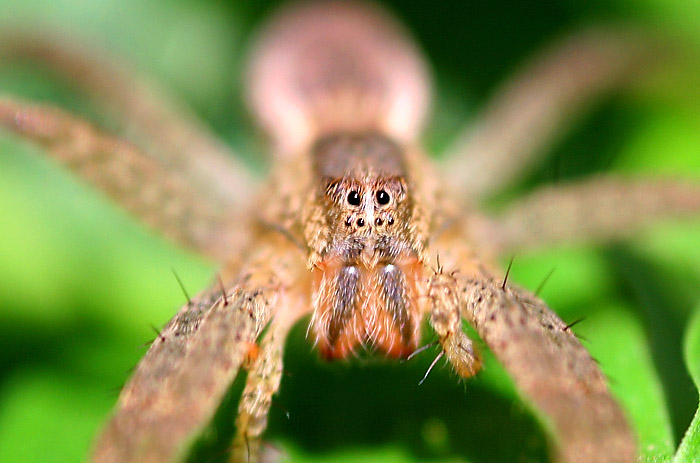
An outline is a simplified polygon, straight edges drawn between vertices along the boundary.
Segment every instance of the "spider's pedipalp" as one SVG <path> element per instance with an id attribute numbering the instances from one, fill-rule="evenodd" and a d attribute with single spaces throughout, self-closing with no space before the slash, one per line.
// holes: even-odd
<path id="1" fill-rule="evenodd" d="M 310 302 L 304 294 L 304 289 L 310 285 L 308 272 L 305 267 L 301 252 L 294 242 L 290 240 L 283 234 L 273 229 L 266 234 L 260 235 L 260 248 L 255 249 L 252 261 L 245 266 L 241 277 L 247 284 L 265 288 L 272 282 L 277 288 L 275 312 L 266 331 L 260 340 L 258 354 L 250 366 L 245 387 L 239 402 L 236 420 L 236 432 L 233 442 L 231 461 L 237 463 L 255 463 L 260 461 L 261 445 L 261 436 L 266 429 L 272 398 L 279 388 L 283 367 L 284 346 L 289 332 L 295 323 L 310 311 Z"/>
<path id="2" fill-rule="evenodd" d="M 475 375 L 481 369 L 481 358 L 473 343 L 462 330 L 462 318 L 460 312 L 460 302 L 457 281 L 451 274 L 442 273 L 436 273 L 430 280 L 428 291 L 431 305 L 430 312 L 430 323 L 438 337 L 438 340 L 442 347 L 442 351 L 458 375 L 464 378 Z"/>

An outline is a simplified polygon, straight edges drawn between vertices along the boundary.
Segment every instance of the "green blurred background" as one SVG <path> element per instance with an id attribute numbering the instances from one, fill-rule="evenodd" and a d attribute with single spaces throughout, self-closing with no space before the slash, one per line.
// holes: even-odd
<path id="1" fill-rule="evenodd" d="M 122 213 L 118 208 L 43 157 L 38 149 L 0 132 L 0 461 L 63 462 L 84 460 L 97 429 L 106 418 L 128 373 L 145 351 L 143 344 L 153 337 L 152 327 L 164 324 L 184 300 L 171 269 L 175 269 L 192 294 L 207 285 L 215 267 L 168 244 Z M 491 91 L 525 59 L 549 41 L 590 24 L 615 21 L 638 22 L 677 38 L 690 51 L 636 85 L 605 97 L 572 127 L 531 174 L 492 202 L 497 205 L 537 186 L 605 171 L 700 179 L 700 4 L 694 0 L 600 0 L 473 2 L 420 2 L 398 1 L 386 2 L 416 36 L 435 72 L 437 95 L 433 120 L 424 141 L 436 154 L 483 105 Z M 328 364 L 318 361 L 300 326 L 290 341 L 281 393 L 272 409 L 269 440 L 293 461 L 445 461 L 512 462 L 547 461 L 543 430 L 514 392 L 508 377 L 488 354 L 485 370 L 476 378 L 462 383 L 446 368 L 437 368 L 422 386 L 417 385 L 433 355 L 425 354 L 407 364 L 370 359 Z M 697 391 L 689 379 L 681 352 L 682 338 L 692 309 L 700 296 L 700 220 L 654 226 L 621 243 L 602 246 L 568 246 L 516 258 L 512 274 L 517 283 L 535 289 L 551 269 L 556 269 L 541 294 L 565 320 L 586 319 L 575 328 L 609 377 L 640 437 L 640 448 L 647 460 L 669 458 L 697 408 Z M 225 140 L 262 172 L 264 144 L 241 102 L 241 68 L 253 29 L 279 2 L 91 0 L 0 0 L 0 30 L 16 27 L 55 30 L 126 60 L 155 78 L 195 110 Z M 53 101 L 110 126 L 114 125 L 70 86 L 40 67 L 0 62 L 0 92 L 18 94 L 40 101 Z M 224 417 L 220 426 L 206 435 L 207 457 L 219 458 L 230 426 Z"/>

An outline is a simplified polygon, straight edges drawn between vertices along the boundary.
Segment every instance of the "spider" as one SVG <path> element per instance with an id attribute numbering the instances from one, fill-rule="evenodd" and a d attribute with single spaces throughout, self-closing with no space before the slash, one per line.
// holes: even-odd
<path id="1" fill-rule="evenodd" d="M 562 240 L 611 238 L 655 217 L 697 213 L 700 193 L 695 185 L 668 181 L 635 182 L 600 178 L 541 191 L 515 204 L 496 220 L 480 216 L 468 202 L 504 184 L 553 130 L 551 113 L 559 112 L 626 77 L 645 53 L 623 36 L 599 32 L 579 36 L 542 57 L 524 78 L 505 90 L 475 132 L 455 144 L 458 155 L 448 155 L 443 174 L 450 184 L 444 185 L 417 144 L 429 102 L 429 85 L 423 60 L 401 29 L 382 11 L 353 4 L 318 4 L 286 10 L 266 28 L 254 50 L 249 74 L 251 106 L 261 125 L 272 134 L 277 163 L 269 182 L 253 197 L 254 183 L 202 129 L 155 98 L 149 89 L 80 62 L 81 57 L 47 54 L 59 69 L 83 69 L 84 86 L 124 113 L 149 141 L 150 158 L 137 146 L 108 135 L 60 110 L 6 97 L 0 104 L 3 125 L 45 146 L 56 157 L 124 203 L 127 208 L 168 237 L 223 263 L 212 287 L 191 299 L 160 333 L 122 393 L 117 410 L 96 446 L 95 461 L 169 461 L 185 441 L 210 418 L 239 369 L 248 369 L 247 383 L 241 397 L 232 454 L 235 461 L 257 461 L 271 400 L 280 383 L 285 338 L 297 321 L 313 311 L 308 335 L 326 359 L 344 358 L 367 343 L 392 357 L 407 357 L 421 346 L 421 319 L 428 318 L 443 354 L 460 377 L 473 376 L 481 366 L 479 352 L 460 327 L 464 316 L 510 373 L 524 395 L 548 415 L 558 440 L 555 451 L 561 461 L 633 461 L 636 448 L 631 433 L 600 371 L 569 328 L 534 295 L 512 285 L 494 263 L 497 256 Z M 23 43 L 24 50 L 40 53 L 52 44 Z M 572 84 L 554 88 L 543 84 L 549 78 Z M 555 72 L 574 69 L 573 77 Z"/>

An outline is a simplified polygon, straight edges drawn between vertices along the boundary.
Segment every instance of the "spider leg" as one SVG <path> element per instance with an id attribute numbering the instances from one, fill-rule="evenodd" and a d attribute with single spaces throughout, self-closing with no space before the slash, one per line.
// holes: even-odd
<path id="1" fill-rule="evenodd" d="M 477 240 L 493 248 L 492 252 L 499 255 L 520 251 L 525 251 L 558 243 L 607 240 L 629 235 L 641 227 L 657 220 L 687 217 L 698 217 L 700 213 L 700 184 L 686 181 L 674 180 L 631 180 L 607 177 L 599 177 L 574 183 L 542 188 L 517 201 L 496 219 L 482 222 L 475 227 Z"/>
<path id="2" fill-rule="evenodd" d="M 0 65 L 20 61 L 31 60 L 54 71 L 87 95 L 95 104 L 117 119 L 122 131 L 129 140 L 155 156 L 164 164 L 182 173 L 186 173 L 210 193 L 228 201 L 242 204 L 252 195 L 254 181 L 245 165 L 236 159 L 231 150 L 218 140 L 194 115 L 180 106 L 152 81 L 130 69 L 126 63 L 121 63 L 112 57 L 104 57 L 104 52 L 84 48 L 60 35 L 31 32 L 26 29 L 0 33 Z"/>
<path id="3" fill-rule="evenodd" d="M 598 462 L 631 463 L 636 461 L 636 442 L 619 406 L 611 395 L 604 377 L 597 364 L 564 322 L 539 299 L 530 293 L 503 283 L 489 269 L 473 267 L 471 258 L 474 252 L 464 241 L 461 224 L 457 225 L 438 238 L 432 247 L 439 250 L 441 260 L 446 269 L 459 268 L 460 272 L 435 275 L 431 288 L 435 297 L 443 301 L 443 307 L 458 305 L 461 315 L 469 322 L 514 380 L 522 395 L 547 417 L 553 431 L 557 461 L 568 463 Z M 462 366 L 477 366 L 474 355 L 467 350 L 459 359 L 460 350 L 449 346 L 445 353 L 456 352 L 457 361 L 451 361 L 457 370 Z M 454 315 L 448 314 L 455 326 Z"/>
<path id="4" fill-rule="evenodd" d="M 90 124 L 56 108 L 32 104 L 9 97 L 0 97 L 0 128 L 5 128 L 44 147 L 51 156 L 80 176 L 101 189 L 112 199 L 120 203 L 130 212 L 174 241 L 218 261 L 228 256 L 228 252 L 238 230 L 231 202 L 205 191 L 185 173 L 171 169 L 130 143 L 104 133 Z"/>
<path id="5" fill-rule="evenodd" d="M 558 444 L 556 450 L 558 461 L 570 463 L 596 462 L 636 462 L 636 442 L 622 411 L 611 395 L 605 378 L 597 364 L 564 322 L 539 299 L 521 289 L 510 287 L 503 290 L 500 282 L 490 278 L 459 278 L 459 287 L 462 294 L 462 314 L 469 321 L 512 377 L 520 390 L 534 405 L 545 413 L 553 426 Z"/>
<path id="6" fill-rule="evenodd" d="M 307 313 L 308 309 L 301 307 L 296 310 L 291 309 L 279 313 L 271 322 L 269 327 L 260 344 L 260 352 L 249 370 L 244 390 L 240 399 L 236 421 L 236 434 L 234 438 L 231 461 L 235 463 L 257 463 L 260 459 L 260 452 L 261 436 L 267 426 L 268 416 L 273 396 L 278 391 L 283 369 L 283 358 L 285 341 L 290 330 L 298 319 Z"/>
<path id="7" fill-rule="evenodd" d="M 442 173 L 462 198 L 472 201 L 497 190 L 511 182 L 533 162 L 537 155 L 545 154 L 547 146 L 553 143 L 557 135 L 602 94 L 624 83 L 643 71 L 648 72 L 649 61 L 662 55 L 656 45 L 641 31 L 598 27 L 583 31 L 558 43 L 543 52 L 497 90 L 490 104 L 482 110 L 483 116 L 469 123 L 446 152 Z"/>
<path id="8" fill-rule="evenodd" d="M 295 290 L 299 278 L 307 273 L 298 248 L 276 234 L 261 236 L 234 282 L 226 278 L 227 293 L 223 296 L 217 282 L 211 289 L 187 304 L 161 332 L 121 393 L 115 414 L 105 427 L 97 442 L 93 458 L 96 463 L 170 462 L 182 456 L 187 449 L 186 445 L 212 418 L 223 397 L 265 326 L 278 315 L 284 321 L 289 315 L 290 301 L 302 301 Z"/>

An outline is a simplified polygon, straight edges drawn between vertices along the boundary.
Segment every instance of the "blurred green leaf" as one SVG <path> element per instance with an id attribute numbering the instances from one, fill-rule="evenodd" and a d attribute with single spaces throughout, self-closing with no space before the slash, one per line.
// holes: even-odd
<path id="1" fill-rule="evenodd" d="M 698 306 L 688 325 L 685 340 L 685 360 L 687 368 L 697 387 L 700 389 L 700 306 Z M 700 410 L 699 408 L 684 436 L 673 460 L 674 463 L 696 463 L 700 462 Z"/>
<path id="2" fill-rule="evenodd" d="M 664 396 L 663 385 L 659 379 L 641 322 L 630 309 L 623 304 L 613 302 L 599 307 L 597 311 L 585 320 L 579 330 L 586 337 L 599 331 L 602 335 L 595 335 L 596 341 L 588 345 L 592 355 L 600 362 L 604 372 L 610 380 L 611 390 L 627 412 L 629 420 L 637 432 L 641 457 L 647 462 L 655 462 L 669 460 L 675 448 L 673 432 L 667 405 Z M 610 335 L 611 327 L 614 327 L 614 335 Z"/>

